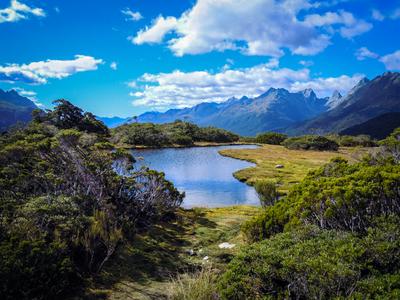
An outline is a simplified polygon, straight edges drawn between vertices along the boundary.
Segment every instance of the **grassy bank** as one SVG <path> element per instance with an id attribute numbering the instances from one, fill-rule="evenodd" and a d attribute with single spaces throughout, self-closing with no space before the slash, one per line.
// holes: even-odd
<path id="1" fill-rule="evenodd" d="M 133 149 L 154 149 L 175 148 L 182 148 L 203 147 L 211 147 L 224 146 L 245 145 L 253 145 L 253 143 L 243 142 L 231 142 L 227 143 L 207 142 L 196 142 L 191 145 L 184 145 L 174 144 L 170 145 L 153 147 L 149 146 L 141 145 L 137 145 L 133 146 L 128 144 L 121 143 L 116 145 L 117 148 L 126 149 L 128 150 Z"/>
<path id="2" fill-rule="evenodd" d="M 253 185 L 257 179 L 264 179 L 269 178 L 277 181 L 280 192 L 287 192 L 291 185 L 295 184 L 302 180 L 307 174 L 311 170 L 321 166 L 333 158 L 339 156 L 352 161 L 357 161 L 366 150 L 357 148 L 340 148 L 338 152 L 316 151 L 289 150 L 282 146 L 272 145 L 264 145 L 256 149 L 229 149 L 220 151 L 220 154 L 225 156 L 248 161 L 255 163 L 257 166 L 237 171 L 234 175 L 240 181 Z M 282 165 L 284 168 L 276 168 L 277 165 Z"/>
<path id="3" fill-rule="evenodd" d="M 116 254 L 116 257 L 96 281 L 96 285 L 91 285 L 88 291 L 88 297 L 111 299 L 165 299 L 166 288 L 169 280 L 178 273 L 190 272 L 205 264 L 211 263 L 218 268 L 223 269 L 226 264 L 245 242 L 240 231 L 240 225 L 246 220 L 256 215 L 259 211 L 258 207 L 238 206 L 231 207 L 207 209 L 202 207 L 189 210 L 179 210 L 176 219 L 154 226 L 147 232 L 143 234 L 139 234 Z M 218 244 L 226 242 L 236 245 L 231 249 L 220 249 Z M 193 249 L 193 256 L 189 253 Z M 208 260 L 203 259 L 208 256 Z"/>

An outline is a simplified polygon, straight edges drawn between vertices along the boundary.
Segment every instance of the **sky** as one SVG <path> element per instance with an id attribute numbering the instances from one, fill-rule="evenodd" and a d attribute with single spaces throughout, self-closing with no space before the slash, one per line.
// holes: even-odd
<path id="1" fill-rule="evenodd" d="M 271 87 L 298 91 L 311 87 L 319 97 L 330 96 L 336 89 L 345 95 L 362 77 L 374 78 L 386 71 L 400 71 L 400 0 L 159 0 L 0 0 L 0 88 L 7 90 L 14 89 L 33 100 L 42 108 L 51 108 L 53 99 L 67 99 L 76 105 L 99 116 L 111 116 L 130 117 L 148 111 L 164 111 L 171 108 L 190 107 L 202 102 L 220 102 L 232 97 L 260 95 Z"/>

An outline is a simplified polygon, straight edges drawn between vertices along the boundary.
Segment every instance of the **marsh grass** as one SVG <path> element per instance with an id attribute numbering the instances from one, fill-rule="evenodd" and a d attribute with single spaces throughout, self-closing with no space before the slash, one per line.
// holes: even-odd
<path id="1" fill-rule="evenodd" d="M 220 299 L 218 295 L 217 289 L 217 285 L 218 271 L 214 269 L 209 265 L 207 265 L 197 272 L 193 273 L 186 273 L 178 275 L 176 278 L 172 278 L 170 282 L 166 287 L 167 291 L 167 299 L 172 300 L 215 300 Z"/>
<path id="2" fill-rule="evenodd" d="M 255 163 L 257 166 L 240 170 L 234 173 L 235 178 L 250 185 L 254 185 L 259 180 L 263 180 L 267 179 L 272 180 L 277 183 L 277 188 L 280 193 L 286 194 L 291 186 L 300 182 L 306 176 L 308 172 L 321 166 L 328 162 L 335 157 L 342 157 L 352 162 L 356 161 L 369 150 L 366 148 L 341 148 L 337 151 L 317 151 L 289 150 L 282 146 L 274 145 L 264 145 L 255 149 L 230 149 L 220 151 L 220 154 L 225 156 L 248 161 Z M 277 165 L 283 165 L 283 168 L 276 168 Z"/>

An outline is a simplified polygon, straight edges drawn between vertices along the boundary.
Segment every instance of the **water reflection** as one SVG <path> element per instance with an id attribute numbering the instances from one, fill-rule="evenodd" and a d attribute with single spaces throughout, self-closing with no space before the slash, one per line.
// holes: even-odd
<path id="1" fill-rule="evenodd" d="M 247 145 L 236 145 L 233 146 L 186 148 L 174 149 L 170 148 L 166 149 L 159 149 L 133 150 L 133 156 L 144 158 L 138 162 L 140 164 L 165 173 L 167 179 L 173 182 L 180 191 L 185 191 L 186 195 L 183 206 L 188 208 L 193 207 L 218 207 L 241 204 L 252 205 L 259 205 L 259 199 L 257 194 L 254 189 L 240 182 L 233 177 L 232 173 L 238 170 L 253 166 L 253 164 L 248 162 L 221 156 L 217 152 L 223 149 L 229 149 L 254 148 L 257 146 Z"/>

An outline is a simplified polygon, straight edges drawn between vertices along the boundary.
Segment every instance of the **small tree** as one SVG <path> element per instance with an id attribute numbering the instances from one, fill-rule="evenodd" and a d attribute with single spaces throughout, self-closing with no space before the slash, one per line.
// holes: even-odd
<path id="1" fill-rule="evenodd" d="M 257 180 L 255 184 L 255 188 L 260 198 L 261 204 L 263 207 L 275 205 L 273 204 L 278 200 L 279 196 L 279 194 L 276 188 L 276 184 L 272 181 L 268 180 Z"/>

